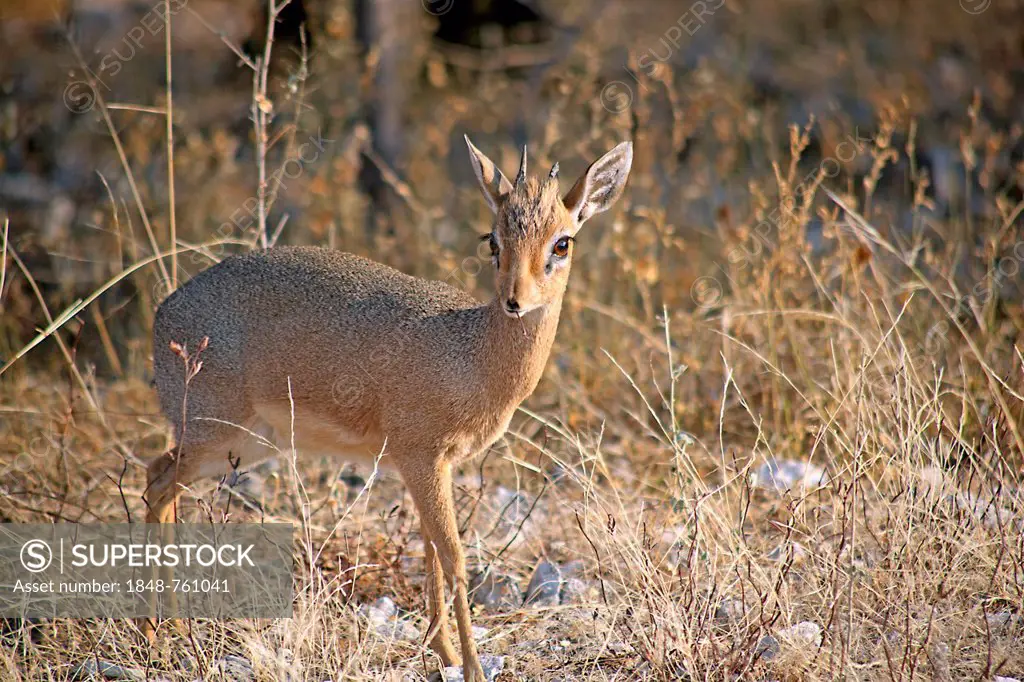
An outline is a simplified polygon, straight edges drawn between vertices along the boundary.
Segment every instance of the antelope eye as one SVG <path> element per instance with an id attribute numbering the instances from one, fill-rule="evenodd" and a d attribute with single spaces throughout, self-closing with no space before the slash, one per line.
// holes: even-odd
<path id="1" fill-rule="evenodd" d="M 568 255 L 570 242 L 575 240 L 571 237 L 565 236 L 556 241 L 553 247 L 552 253 L 557 257 L 564 258 Z"/>
<path id="2" fill-rule="evenodd" d="M 480 236 L 480 241 L 486 241 L 489 245 L 492 259 L 497 259 L 500 251 L 495 235 L 492 233 L 488 233 Z"/>

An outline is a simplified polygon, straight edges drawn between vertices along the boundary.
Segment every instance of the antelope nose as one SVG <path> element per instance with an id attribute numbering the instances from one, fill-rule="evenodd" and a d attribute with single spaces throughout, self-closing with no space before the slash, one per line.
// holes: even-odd
<path id="1" fill-rule="evenodd" d="M 511 312 L 517 312 L 519 309 L 519 305 L 517 299 L 513 298 L 509 298 L 506 302 L 506 308 Z"/>

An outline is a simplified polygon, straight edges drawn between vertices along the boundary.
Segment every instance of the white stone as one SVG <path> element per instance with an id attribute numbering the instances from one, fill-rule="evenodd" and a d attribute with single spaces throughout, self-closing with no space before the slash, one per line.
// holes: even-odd
<path id="1" fill-rule="evenodd" d="M 777 633 L 779 639 L 794 645 L 806 645 L 817 647 L 821 645 L 822 641 L 822 627 L 816 623 L 809 621 L 804 621 L 782 630 Z"/>
<path id="2" fill-rule="evenodd" d="M 480 662 L 484 672 L 486 682 L 493 682 L 498 676 L 504 668 L 505 660 L 505 656 L 497 656 L 481 655 Z M 464 682 L 464 678 L 463 671 L 461 666 L 445 667 L 442 671 L 444 682 Z"/>
<path id="3" fill-rule="evenodd" d="M 715 620 L 719 625 L 726 625 L 740 622 L 744 619 L 745 611 L 744 606 L 741 600 L 730 598 L 722 601 L 716 609 Z"/>
<path id="4" fill-rule="evenodd" d="M 398 609 L 393 600 L 386 596 L 378 599 L 373 604 L 360 606 L 360 612 L 369 622 L 374 632 L 379 636 L 386 639 L 393 639 L 411 641 L 418 639 L 420 635 L 419 630 L 411 623 L 398 617 Z"/>
<path id="5" fill-rule="evenodd" d="M 826 472 L 820 467 L 814 464 L 802 461 L 792 460 L 778 460 L 770 457 L 765 463 L 760 466 L 752 476 L 752 484 L 757 487 L 782 492 L 800 487 L 811 488 L 823 485 L 829 480 Z"/>

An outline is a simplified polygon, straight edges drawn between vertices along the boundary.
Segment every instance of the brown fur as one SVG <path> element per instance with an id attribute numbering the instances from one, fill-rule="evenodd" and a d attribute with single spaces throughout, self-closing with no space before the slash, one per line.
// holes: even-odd
<path id="1" fill-rule="evenodd" d="M 470 627 L 465 560 L 459 539 L 451 486 L 452 467 L 487 448 L 503 434 L 516 408 L 534 390 L 544 368 L 556 331 L 571 258 L 553 259 L 550 241 L 561 235 L 573 236 L 586 216 L 609 207 L 621 191 L 632 155 L 627 142 L 595 162 L 579 182 L 612 178 L 615 183 L 559 198 L 556 180 L 526 178 L 514 188 L 494 165 L 470 144 L 471 157 L 486 198 L 496 213 L 494 233 L 501 247 L 496 270 L 497 297 L 486 305 L 443 283 L 413 278 L 381 264 L 354 255 L 313 247 L 278 248 L 227 259 L 193 278 L 161 304 L 154 323 L 154 365 L 161 406 L 176 431 L 178 446 L 151 464 L 146 495 L 149 522 L 172 522 L 177 492 L 199 478 L 225 474 L 236 460 L 244 467 L 275 454 L 275 448 L 318 451 L 365 459 L 379 456 L 402 475 L 419 511 L 426 548 L 428 606 L 433 624 L 430 644 L 446 666 L 460 661 L 451 645 L 442 575 L 454 589 L 454 605 L 467 679 L 483 679 Z M 171 348 L 172 341 L 193 352 L 206 337 L 210 345 L 201 353 L 202 369 L 186 386 L 184 362 Z M 509 298 L 518 299 L 522 315 L 509 314 L 504 305 Z M 601 196 L 601 204 L 588 203 L 588 196 Z"/>

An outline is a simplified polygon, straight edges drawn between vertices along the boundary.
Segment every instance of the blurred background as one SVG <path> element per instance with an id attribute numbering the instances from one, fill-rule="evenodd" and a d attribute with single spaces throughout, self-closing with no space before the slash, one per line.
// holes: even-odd
<path id="1" fill-rule="evenodd" d="M 10 240 L 53 308 L 59 311 L 170 241 L 165 44 L 167 9 L 171 15 L 175 235 L 181 246 L 226 242 L 179 258 L 173 278 L 169 263 L 148 266 L 102 295 L 79 345 L 102 375 L 141 367 L 153 307 L 173 284 L 218 258 L 255 242 L 258 150 L 253 118 L 255 67 L 270 56 L 262 103 L 266 117 L 265 173 L 274 197 L 263 228 L 281 243 L 321 243 L 382 258 L 422 276 L 457 278 L 476 291 L 478 266 L 461 267 L 489 218 L 474 189 L 461 135 L 465 134 L 513 173 L 521 145 L 529 143 L 535 170 L 558 160 L 567 179 L 616 141 L 634 138 L 637 157 L 626 203 L 587 235 L 581 257 L 589 261 L 573 285 L 607 305 L 694 307 L 693 281 L 710 274 L 723 293 L 739 284 L 720 272 L 729 252 L 722 241 L 753 236 L 753 250 L 779 242 L 771 212 L 779 206 L 773 163 L 788 171 L 791 124 L 806 130 L 794 190 L 821 169 L 830 187 L 862 194 L 876 161 L 868 151 L 881 132 L 900 153 L 875 174 L 872 210 L 887 230 L 937 237 L 927 221 L 955 221 L 943 237 L 978 240 L 976 226 L 995 210 L 987 195 L 1020 200 L 1024 98 L 1024 10 L 1017 0 L 774 0 L 768 3 L 731 0 L 544 3 L 491 0 L 366 1 L 294 0 L 274 7 L 272 53 L 266 50 L 270 7 L 256 0 L 28 0 L 0 0 L 0 217 L 10 220 Z M 0 357 L 8 357 L 31 339 L 42 318 L 25 278 L 11 275 L 5 285 Z M 912 178 L 927 176 L 923 212 L 914 213 Z M 823 249 L 820 219 L 810 215 L 805 245 Z M 629 290 L 606 291 L 609 277 L 630 280 Z"/>

